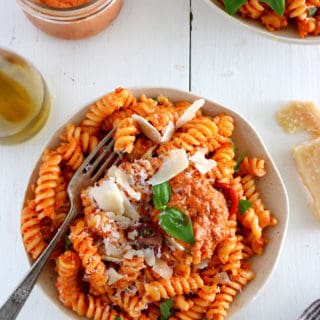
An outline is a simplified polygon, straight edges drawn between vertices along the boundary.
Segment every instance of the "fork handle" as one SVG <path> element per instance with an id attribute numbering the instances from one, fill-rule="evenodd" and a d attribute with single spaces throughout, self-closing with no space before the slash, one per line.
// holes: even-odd
<path id="1" fill-rule="evenodd" d="M 14 320 L 17 316 L 30 294 L 42 270 L 46 264 L 60 239 L 65 235 L 70 225 L 71 219 L 67 218 L 74 216 L 75 208 L 71 208 L 64 222 L 56 234 L 47 247 L 41 255 L 32 266 L 32 267 L 18 286 L 0 309 L 0 320 Z"/>

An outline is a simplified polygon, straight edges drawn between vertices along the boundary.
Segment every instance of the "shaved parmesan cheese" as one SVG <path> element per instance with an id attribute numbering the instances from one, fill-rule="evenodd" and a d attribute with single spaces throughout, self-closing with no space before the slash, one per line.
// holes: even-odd
<path id="1" fill-rule="evenodd" d="M 320 135 L 320 111 L 313 103 L 309 102 L 293 102 L 292 104 L 285 108 L 281 110 L 277 113 L 277 120 L 279 125 L 286 131 L 290 133 L 293 133 L 302 129 L 307 131 L 311 133 L 316 136 Z"/>
<path id="2" fill-rule="evenodd" d="M 172 268 L 171 268 L 162 260 L 158 258 L 155 259 L 155 264 L 152 269 L 157 273 L 163 278 L 169 280 L 172 276 L 173 272 Z"/>
<path id="3" fill-rule="evenodd" d="M 135 239 L 138 235 L 138 231 L 136 230 L 134 230 L 130 232 L 127 234 L 128 239 L 132 240 L 136 240 Z"/>
<path id="4" fill-rule="evenodd" d="M 132 219 L 133 223 L 134 222 L 138 221 L 140 216 L 138 212 L 134 206 L 131 203 L 127 197 L 122 191 L 121 194 L 123 198 L 124 202 L 125 212 L 124 214 L 128 217 Z"/>
<path id="5" fill-rule="evenodd" d="M 202 260 L 198 265 L 197 263 L 196 268 L 202 270 L 200 269 L 204 269 L 208 266 L 209 260 L 209 259 L 206 259 Z"/>
<path id="6" fill-rule="evenodd" d="M 168 151 L 168 156 L 163 159 L 162 165 L 156 173 L 148 182 L 152 185 L 157 185 L 169 180 L 185 170 L 189 166 L 189 162 L 186 151 L 183 149 L 176 149 Z"/>
<path id="7" fill-rule="evenodd" d="M 320 138 L 316 138 L 301 144 L 294 147 L 292 151 L 294 160 L 295 160 L 297 168 L 302 179 L 304 184 L 309 191 L 313 199 L 313 208 L 316 215 L 320 220 L 320 192 L 319 194 L 320 186 L 320 168 L 319 164 L 320 156 Z"/>
<path id="8" fill-rule="evenodd" d="M 141 193 L 139 192 L 137 192 L 131 187 L 129 182 L 130 178 L 122 169 L 114 165 L 108 170 L 108 174 L 110 178 L 111 177 L 115 179 L 116 183 L 118 183 L 122 188 L 125 191 L 134 199 L 138 201 L 141 199 Z"/>
<path id="9" fill-rule="evenodd" d="M 133 116 L 132 114 L 132 119 L 134 119 L 137 123 L 139 127 L 140 131 L 144 133 L 144 135 L 156 143 L 158 143 L 158 145 L 161 141 L 161 136 L 158 130 L 145 119 L 142 117 L 136 114 L 134 114 Z"/>
<path id="10" fill-rule="evenodd" d="M 173 249 L 177 249 L 181 251 L 185 251 L 185 247 L 184 247 L 173 238 L 169 236 L 165 236 L 165 237 L 168 242 L 173 248 Z"/>
<path id="11" fill-rule="evenodd" d="M 100 186 L 95 186 L 90 189 L 89 194 L 96 202 L 99 208 L 105 211 L 109 211 L 122 215 L 124 212 L 124 207 L 123 198 L 118 187 L 115 183 L 113 179 L 105 180 Z"/>
<path id="12" fill-rule="evenodd" d="M 175 131 L 175 126 L 173 122 L 171 120 L 166 127 L 164 129 L 162 133 L 161 143 L 162 142 L 166 142 L 170 140 L 173 135 Z"/>
<path id="13" fill-rule="evenodd" d="M 198 171 L 202 174 L 205 174 L 214 168 L 217 164 L 215 160 L 211 159 L 207 159 L 205 156 L 208 150 L 206 149 L 199 149 L 199 150 L 195 152 L 195 154 L 190 157 L 189 158 L 190 161 L 194 163 L 194 165 Z"/>
<path id="14" fill-rule="evenodd" d="M 134 256 L 143 257 L 148 266 L 154 266 L 155 264 L 155 257 L 153 249 L 149 248 L 145 248 L 147 249 L 134 250 L 134 249 L 129 250 L 125 253 L 124 258 L 128 259 L 132 259 Z"/>
<path id="15" fill-rule="evenodd" d="M 101 255 L 101 259 L 104 261 L 112 262 L 117 263 L 123 262 L 122 261 L 122 259 L 109 256 L 103 255 Z"/>
<path id="16" fill-rule="evenodd" d="M 205 100 L 203 99 L 198 99 L 184 111 L 184 113 L 177 119 L 176 124 L 176 128 L 180 128 L 181 127 L 191 120 L 196 116 L 196 114 L 205 103 Z"/>
<path id="17" fill-rule="evenodd" d="M 124 215 L 116 214 L 113 212 L 109 211 L 105 213 L 109 218 L 118 224 L 122 229 L 126 229 L 134 224 L 134 221 L 128 217 Z"/>
<path id="18" fill-rule="evenodd" d="M 118 273 L 114 268 L 111 267 L 107 270 L 108 274 L 108 285 L 111 285 L 123 278 L 124 276 Z"/>
<path id="19" fill-rule="evenodd" d="M 230 279 L 227 273 L 225 272 L 219 272 L 221 273 L 217 273 L 215 277 L 215 282 L 216 280 L 217 284 L 226 284 L 230 282 Z"/>

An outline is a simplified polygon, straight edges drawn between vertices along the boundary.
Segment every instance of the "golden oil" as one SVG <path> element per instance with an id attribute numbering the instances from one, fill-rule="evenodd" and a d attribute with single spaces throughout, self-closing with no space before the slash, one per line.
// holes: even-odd
<path id="1" fill-rule="evenodd" d="M 50 99 L 47 87 L 42 77 L 35 68 L 19 56 L 0 48 L 0 144 L 15 144 L 23 142 L 34 135 L 42 128 L 48 117 L 50 108 Z"/>

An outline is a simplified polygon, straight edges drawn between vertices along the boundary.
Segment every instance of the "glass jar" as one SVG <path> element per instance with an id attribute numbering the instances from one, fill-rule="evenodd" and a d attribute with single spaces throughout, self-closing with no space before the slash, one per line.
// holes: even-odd
<path id="1" fill-rule="evenodd" d="M 66 39 L 80 39 L 94 35 L 98 33 L 104 29 L 116 18 L 120 11 L 124 0 L 92 0 L 82 6 L 67 8 L 54 8 L 39 4 L 36 0 L 18 0 L 25 14 L 34 25 L 43 31 L 55 37 Z"/>
<path id="2" fill-rule="evenodd" d="M 50 107 L 50 99 L 47 87 L 41 75 L 34 67 L 21 57 L 4 49 L 0 49 L 0 143 L 5 145 L 21 143 L 36 134 L 43 126 L 48 118 Z"/>

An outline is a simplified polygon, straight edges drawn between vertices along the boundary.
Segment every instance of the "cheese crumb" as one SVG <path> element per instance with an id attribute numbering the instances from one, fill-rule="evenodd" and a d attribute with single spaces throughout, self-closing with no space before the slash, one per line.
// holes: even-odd
<path id="1" fill-rule="evenodd" d="M 108 285 L 111 285 L 115 283 L 121 279 L 124 278 L 124 275 L 119 274 L 114 268 L 110 267 L 107 272 L 108 272 Z"/>

